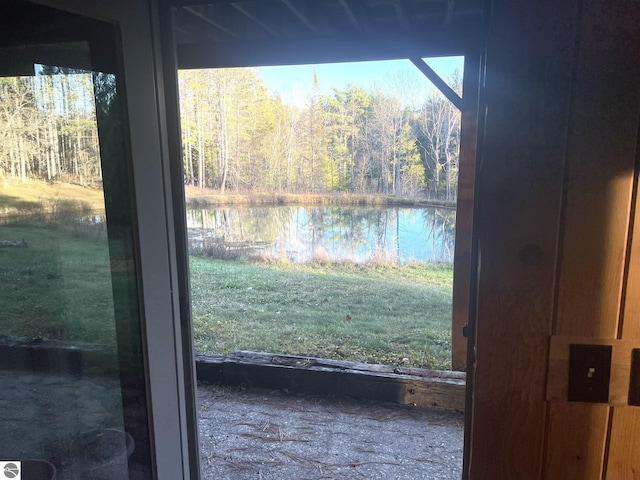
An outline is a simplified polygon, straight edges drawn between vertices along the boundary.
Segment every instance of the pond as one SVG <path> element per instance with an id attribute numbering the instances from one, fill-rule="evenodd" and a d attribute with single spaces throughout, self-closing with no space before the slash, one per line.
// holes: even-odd
<path id="1" fill-rule="evenodd" d="M 364 207 L 247 206 L 229 206 L 212 208 L 187 210 L 187 223 L 190 252 L 203 252 L 218 258 L 259 257 L 276 259 L 285 257 L 290 261 L 299 263 L 317 260 L 322 261 L 351 261 L 358 263 L 381 260 L 402 263 L 413 261 L 433 263 L 438 262 L 453 262 L 455 231 L 455 210 L 444 208 Z"/>

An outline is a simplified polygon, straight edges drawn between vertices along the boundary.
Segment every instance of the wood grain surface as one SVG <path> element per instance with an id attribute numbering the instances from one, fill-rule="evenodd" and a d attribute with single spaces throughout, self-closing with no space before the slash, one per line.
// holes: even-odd
<path id="1" fill-rule="evenodd" d="M 640 89 L 631 87 L 640 83 L 640 64 L 629 65 L 629 56 L 637 47 L 638 31 L 632 41 L 626 19 L 638 13 L 633 1 L 610 3 L 593 0 L 583 1 L 574 81 L 572 113 L 567 145 L 567 164 L 564 221 L 561 226 L 562 246 L 559 268 L 560 272 L 554 333 L 563 337 L 580 336 L 585 337 L 581 343 L 616 339 L 620 322 L 631 205 L 634 183 L 638 112 Z M 549 407 L 545 479 L 600 479 L 606 469 L 604 451 L 617 455 L 607 444 L 609 425 L 609 406 L 574 403 L 552 403 Z M 629 351 L 616 343 L 613 354 L 610 398 L 611 404 L 626 404 L 629 379 Z M 549 365 L 550 371 L 549 386 L 558 379 L 552 369 L 558 367 L 559 357 L 552 350 Z"/>
<path id="2" fill-rule="evenodd" d="M 550 404 L 549 413 L 549 426 L 548 439 L 555 443 L 549 443 L 546 458 L 545 473 L 542 479 L 555 480 L 600 480 L 602 475 L 609 410 L 608 406 L 573 403 Z"/>
<path id="3" fill-rule="evenodd" d="M 478 307 L 477 355 L 470 478 L 474 480 L 493 479 L 620 479 L 634 478 L 635 459 L 640 451 L 636 443 L 636 408 L 624 407 L 628 393 L 630 348 L 635 346 L 640 327 L 639 248 L 630 228 L 639 218 L 632 204 L 636 182 L 640 96 L 640 4 L 631 0 L 612 3 L 592 0 L 571 3 L 494 3 L 494 15 L 488 48 L 486 133 L 480 176 L 480 237 L 481 259 Z M 601 343 L 615 345 L 609 403 L 615 406 L 566 402 L 569 343 Z M 539 367 L 550 373 L 541 378 Z"/>
<path id="4" fill-rule="evenodd" d="M 473 218 L 475 198 L 476 164 L 477 151 L 478 107 L 479 52 L 470 52 L 465 58 L 465 67 L 463 99 L 464 108 L 461 117 L 460 149 L 456 221 L 456 231 L 453 286 L 452 319 L 452 369 L 457 370 L 465 370 L 467 366 L 467 340 L 463 335 L 463 329 L 469 322 L 469 313 L 471 293 L 470 289 L 472 266 Z"/>
<path id="5" fill-rule="evenodd" d="M 554 285 L 566 139 L 570 109 L 572 66 L 577 17 L 577 2 L 495 1 L 489 35 L 486 75 L 486 119 L 483 150 L 481 154 L 478 217 L 480 258 L 475 377 L 469 478 L 474 480 L 519 479 L 537 479 L 542 472 L 546 413 L 545 390 L 549 336 L 553 314 Z"/>

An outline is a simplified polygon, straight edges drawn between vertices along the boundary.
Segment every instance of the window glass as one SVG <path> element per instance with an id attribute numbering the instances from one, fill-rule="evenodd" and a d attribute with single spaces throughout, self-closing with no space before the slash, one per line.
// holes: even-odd
<path id="1" fill-rule="evenodd" d="M 4 468 L 21 469 L 22 478 L 95 479 L 151 478 L 146 394 L 141 335 L 128 136 L 122 77 L 117 56 L 115 28 L 111 25 L 24 2 L 8 2 L 0 8 L 0 154 L 0 370 L 0 459 Z"/>

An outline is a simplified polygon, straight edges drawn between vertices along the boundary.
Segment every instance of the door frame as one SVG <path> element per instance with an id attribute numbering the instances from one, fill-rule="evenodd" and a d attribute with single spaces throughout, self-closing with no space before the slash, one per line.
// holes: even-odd
<path id="1" fill-rule="evenodd" d="M 402 46 L 408 57 L 457 55 L 465 56 L 464 66 L 460 152 L 460 174 L 456 207 L 461 210 L 456 217 L 456 244 L 455 248 L 452 325 L 452 368 L 458 370 L 466 370 L 466 400 L 463 478 L 468 478 L 471 450 L 471 436 L 475 357 L 477 294 L 477 279 L 479 264 L 477 225 L 479 162 L 483 140 L 484 116 L 484 80 L 486 32 L 489 12 L 488 8 L 478 29 L 478 41 L 474 42 L 461 38 L 458 44 L 438 43 L 437 36 L 433 34 L 433 45 L 427 46 L 418 42 Z M 326 42 L 334 47 L 334 53 L 327 53 L 330 49 L 320 48 L 312 40 L 305 50 L 304 46 L 271 50 L 265 47 L 257 51 L 241 48 L 227 50 L 212 43 L 208 49 L 198 48 L 202 45 L 177 47 L 173 33 L 174 12 L 184 3 L 179 0 L 160 0 L 162 16 L 163 60 L 165 67 L 165 81 L 170 87 L 165 89 L 170 127 L 169 134 L 173 164 L 174 209 L 177 216 L 176 225 L 179 237 L 186 234 L 186 222 L 181 226 L 184 221 L 184 193 L 177 72 L 177 68 L 215 68 L 305 63 L 378 60 L 402 58 L 402 54 L 377 51 L 369 45 L 349 44 L 340 50 L 330 41 Z M 189 295 L 187 278 L 181 281 L 185 296 Z M 204 4 L 204 0 L 191 0 L 188 5 Z M 186 260 L 180 274 L 188 273 L 188 264 Z"/>
<path id="2" fill-rule="evenodd" d="M 28 0 L 28 1 L 114 24 L 120 35 L 120 56 L 123 64 L 132 162 L 134 209 L 137 222 L 135 232 L 143 346 L 146 378 L 147 408 L 149 419 L 153 477 L 159 480 L 200 479 L 195 388 L 195 361 L 190 345 L 190 336 L 184 337 L 183 332 L 191 330 L 190 315 L 184 316 L 184 308 L 189 305 L 189 298 L 181 295 L 180 280 L 185 274 L 184 246 L 176 235 L 176 220 L 181 211 L 174 212 L 173 200 L 181 196 L 172 191 L 171 166 L 167 122 L 159 9 L 157 2 L 138 0 L 111 0 L 107 2 L 87 2 L 83 0 Z"/>

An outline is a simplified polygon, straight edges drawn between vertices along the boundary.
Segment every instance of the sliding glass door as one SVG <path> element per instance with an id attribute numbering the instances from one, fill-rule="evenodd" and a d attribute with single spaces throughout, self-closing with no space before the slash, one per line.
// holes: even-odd
<path id="1" fill-rule="evenodd" d="M 130 26 L 146 7 L 121 9 L 122 22 L 97 20 L 89 16 L 24 1 L 6 1 L 0 7 L 0 257 L 0 436 L 0 461 L 8 478 L 112 479 L 195 478 L 194 465 L 184 461 L 193 445 L 187 433 L 191 406 L 185 400 L 193 386 L 184 382 L 190 356 L 181 351 L 177 300 L 171 284 L 171 271 L 177 269 L 168 220 L 171 213 L 162 183 L 162 141 L 154 77 L 125 76 L 125 59 L 152 62 L 153 51 L 127 50 L 127 42 L 137 34 Z M 152 95 L 128 99 L 129 90 L 145 92 L 145 85 Z M 157 159 L 143 152 L 144 141 L 158 151 Z M 156 173 L 142 174 L 157 161 Z M 153 42 L 149 33 L 141 45 Z"/>

